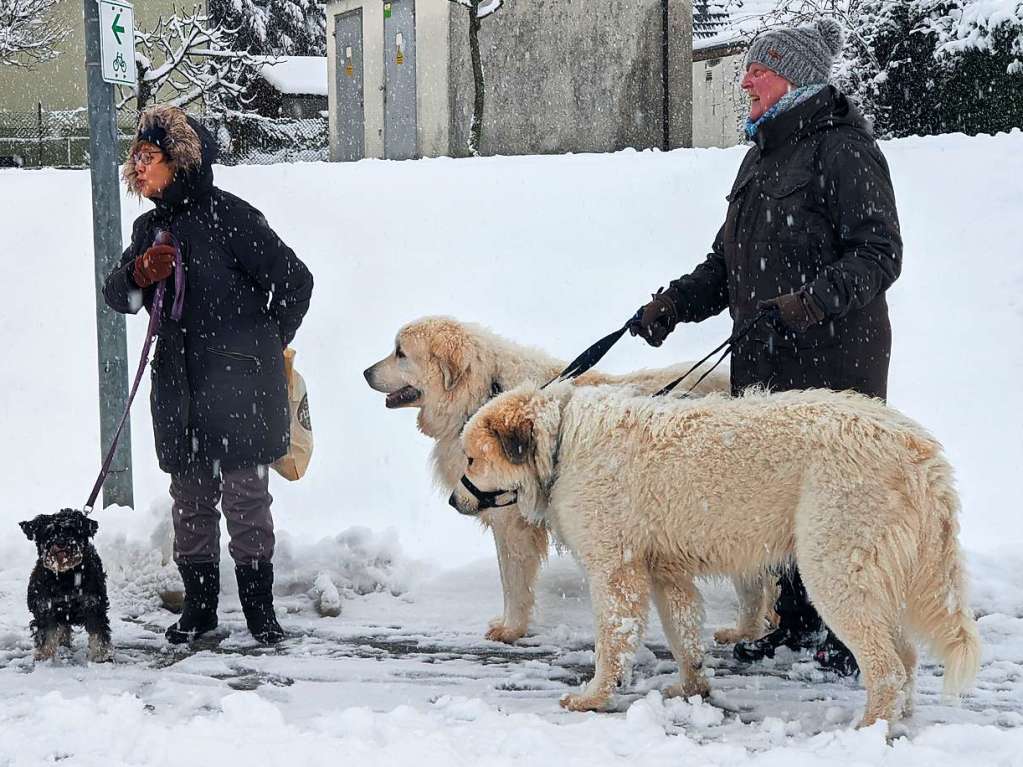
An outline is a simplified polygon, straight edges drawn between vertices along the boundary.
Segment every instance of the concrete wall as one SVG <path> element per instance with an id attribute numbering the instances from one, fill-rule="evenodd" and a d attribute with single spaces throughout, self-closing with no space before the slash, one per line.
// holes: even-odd
<path id="1" fill-rule="evenodd" d="M 449 90 L 450 39 L 451 15 L 460 11 L 460 7 L 448 0 L 416 0 L 417 131 L 420 156 L 433 157 L 449 155 L 450 139 L 450 113 Z"/>
<path id="2" fill-rule="evenodd" d="M 503 154 L 613 151 L 628 147 L 660 147 L 663 142 L 662 32 L 661 0 L 511 0 L 497 13 L 483 20 L 480 37 L 487 88 L 482 153 Z M 671 141 L 674 146 L 689 144 L 691 130 L 689 122 L 691 95 L 691 6 L 689 0 L 670 0 L 670 49 Z M 450 154 L 464 156 L 474 95 L 468 45 L 468 20 L 465 12 L 452 13 L 450 61 Z"/>
<path id="3" fill-rule="evenodd" d="M 748 110 L 748 103 L 739 85 L 744 55 L 742 53 L 724 57 L 694 61 L 692 71 L 693 111 L 693 147 L 731 147 L 746 141 L 741 129 Z"/>
<path id="4" fill-rule="evenodd" d="M 693 28 L 692 0 L 669 0 L 669 92 L 670 148 L 688 147 L 693 146 L 692 135 L 693 93 L 692 84 Z"/>
<path id="5" fill-rule="evenodd" d="M 59 110 L 74 109 L 86 106 L 87 96 L 84 69 L 84 6 L 82 0 L 65 0 L 54 8 L 54 14 L 65 22 L 71 33 L 58 49 L 59 54 L 56 59 L 37 66 L 30 70 L 8 66 L 0 67 L 0 111 L 36 112 L 38 103 L 42 102 L 44 110 Z M 134 0 L 136 27 L 153 27 L 161 14 L 174 12 L 175 0 Z"/>

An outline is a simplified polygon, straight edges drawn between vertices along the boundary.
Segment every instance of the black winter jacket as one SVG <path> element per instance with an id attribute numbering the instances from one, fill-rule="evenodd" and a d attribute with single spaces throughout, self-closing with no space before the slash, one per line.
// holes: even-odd
<path id="1" fill-rule="evenodd" d="M 780 334 L 767 323 L 760 323 L 736 350 L 732 363 L 733 390 L 761 382 L 777 389 L 816 387 L 858 390 L 874 396 L 885 397 L 891 338 L 885 293 L 901 271 L 902 243 L 888 166 L 862 117 L 845 97 L 829 86 L 813 97 L 763 124 L 743 161 L 729 195 L 726 219 L 706 260 L 690 274 L 672 282 L 667 292 L 681 321 L 697 322 L 728 308 L 737 331 L 756 313 L 757 302 L 806 287 L 826 314 L 826 320 L 802 335 Z"/>
<path id="2" fill-rule="evenodd" d="M 214 186 L 211 166 L 217 150 L 210 134 L 189 118 L 202 143 L 201 168 L 176 177 L 154 210 L 141 215 L 134 223 L 131 245 L 125 250 L 119 265 L 107 278 L 103 292 L 108 305 L 120 313 L 136 313 L 143 304 L 150 310 L 155 287 L 140 290 L 132 279 L 133 261 L 153 244 L 157 229 L 170 229 L 181 245 L 187 280 L 181 323 L 170 320 L 170 309 L 174 298 L 173 279 L 169 280 L 152 368 L 151 404 L 158 459 L 162 470 L 175 474 L 191 467 L 220 467 L 226 470 L 273 462 L 287 451 L 289 444 L 289 416 L 282 350 L 294 337 L 308 309 L 313 285 L 312 275 L 297 255 L 278 238 L 261 213 L 243 200 Z"/>

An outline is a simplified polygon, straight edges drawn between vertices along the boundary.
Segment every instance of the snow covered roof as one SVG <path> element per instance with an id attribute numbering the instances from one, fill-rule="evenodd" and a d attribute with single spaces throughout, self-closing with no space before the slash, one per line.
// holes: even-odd
<path id="1" fill-rule="evenodd" d="M 762 26 L 764 16 L 777 10 L 783 3 L 778 0 L 697 0 L 693 7 L 693 17 L 694 51 L 732 45 L 745 42 Z"/>
<path id="2" fill-rule="evenodd" d="M 328 96 L 327 71 L 327 57 L 313 56 L 285 56 L 283 57 L 265 57 L 265 62 L 260 67 L 260 77 L 281 93 L 289 95 L 307 95 Z"/>

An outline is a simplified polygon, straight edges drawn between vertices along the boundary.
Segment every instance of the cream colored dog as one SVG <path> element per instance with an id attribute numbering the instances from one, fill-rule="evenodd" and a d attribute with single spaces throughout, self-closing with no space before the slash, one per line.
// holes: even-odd
<path id="1" fill-rule="evenodd" d="M 468 478 L 480 490 L 516 493 L 518 510 L 533 522 L 544 522 L 573 553 L 588 574 L 596 624 L 596 671 L 581 693 L 564 697 L 562 705 L 573 710 L 601 709 L 630 666 L 644 627 L 651 593 L 682 678 L 669 693 L 689 695 L 709 692 L 702 665 L 700 597 L 692 582 L 699 575 L 748 574 L 795 560 L 811 599 L 825 621 L 854 654 L 863 674 L 868 703 L 860 726 L 909 714 L 912 703 L 916 654 L 911 638 L 923 638 L 944 665 L 945 692 L 956 694 L 971 682 L 979 667 L 978 631 L 966 602 L 963 569 L 957 542 L 957 499 L 950 468 L 937 442 L 920 426 L 879 402 L 856 394 L 813 391 L 680 400 L 633 396 L 612 387 L 574 388 L 558 384 L 541 391 L 529 383 L 488 402 L 469 422 L 463 436 Z M 459 488 L 452 499 L 465 514 L 477 509 L 475 498 Z"/>
<path id="2" fill-rule="evenodd" d="M 498 392 L 510 389 L 528 380 L 550 380 L 565 368 L 565 363 L 538 350 L 510 342 L 478 326 L 443 317 L 428 317 L 403 326 L 397 335 L 393 352 L 366 370 L 364 375 L 371 388 L 387 394 L 387 408 L 419 407 L 418 424 L 420 431 L 435 440 L 432 456 L 436 480 L 446 494 L 455 488 L 466 467 L 460 437 L 463 428 L 472 415 Z M 503 616 L 492 621 L 486 638 L 511 643 L 526 634 L 534 601 L 534 587 L 540 566 L 548 551 L 548 534 L 543 524 L 531 524 L 512 508 L 480 513 L 479 520 L 494 533 L 504 600 Z M 717 632 L 718 640 L 726 643 L 762 635 L 765 616 L 772 613 L 774 587 L 765 589 L 759 574 L 749 579 L 734 579 L 739 598 L 738 627 Z M 687 370 L 692 364 L 685 363 L 670 367 L 618 376 L 590 372 L 576 380 L 579 385 L 605 383 L 630 384 L 645 393 L 652 393 Z M 728 373 L 716 371 L 705 379 L 694 393 L 726 392 L 729 388 Z M 699 376 L 699 370 L 677 389 L 684 392 Z"/>

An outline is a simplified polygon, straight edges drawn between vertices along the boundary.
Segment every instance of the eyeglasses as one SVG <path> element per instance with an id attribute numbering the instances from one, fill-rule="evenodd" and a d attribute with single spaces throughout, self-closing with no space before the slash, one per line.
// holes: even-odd
<path id="1" fill-rule="evenodd" d="M 144 166 L 148 166 L 163 159 L 162 157 L 162 153 L 149 151 L 140 151 L 131 155 L 132 164 L 141 164 Z"/>

